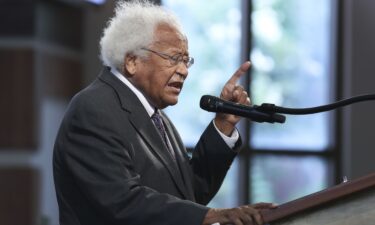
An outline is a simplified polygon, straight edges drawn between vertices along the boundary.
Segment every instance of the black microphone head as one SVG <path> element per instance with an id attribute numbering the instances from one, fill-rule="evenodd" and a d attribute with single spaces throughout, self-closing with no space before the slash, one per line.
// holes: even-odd
<path id="1" fill-rule="evenodd" d="M 218 98 L 213 96 L 207 95 L 205 95 L 201 97 L 200 102 L 200 107 L 204 110 L 211 112 L 216 112 L 216 103 Z"/>
<path id="2" fill-rule="evenodd" d="M 235 115 L 248 118 L 256 122 L 264 122 L 275 123 L 273 122 L 284 123 L 285 121 L 285 116 L 283 115 L 277 114 L 258 111 L 254 108 L 250 106 L 240 104 L 224 100 L 217 97 L 208 95 L 205 95 L 201 97 L 200 103 L 200 107 L 204 110 L 211 112 L 224 113 Z"/>

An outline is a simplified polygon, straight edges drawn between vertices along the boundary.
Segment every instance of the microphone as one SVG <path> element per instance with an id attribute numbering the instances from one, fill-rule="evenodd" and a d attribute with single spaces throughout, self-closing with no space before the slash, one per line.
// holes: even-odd
<path id="1" fill-rule="evenodd" d="M 201 97 L 200 103 L 200 107 L 204 110 L 211 112 L 215 112 L 231 114 L 247 118 L 252 120 L 256 122 L 281 123 L 285 123 L 285 117 L 284 115 L 266 112 L 261 112 L 256 110 L 256 108 L 224 100 L 217 97 L 212 96 L 208 95 L 205 95 Z"/>

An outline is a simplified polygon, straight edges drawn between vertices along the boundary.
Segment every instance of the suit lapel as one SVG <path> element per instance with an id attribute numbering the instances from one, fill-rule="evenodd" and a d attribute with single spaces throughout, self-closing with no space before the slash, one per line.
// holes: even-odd
<path id="1" fill-rule="evenodd" d="M 190 171 L 187 154 L 185 149 L 181 141 L 178 141 L 173 131 L 173 126 L 174 125 L 170 124 L 169 120 L 164 118 L 164 114 L 163 117 L 163 121 L 165 122 L 167 133 L 173 148 L 175 152 L 177 162 L 183 178 L 185 185 L 188 196 L 189 194 L 189 199 L 195 201 L 194 193 L 192 183 L 191 185 L 192 179 L 189 174 L 189 169 Z"/>
<path id="2" fill-rule="evenodd" d="M 99 79 L 110 85 L 116 92 L 118 95 L 123 109 L 129 112 L 129 120 L 135 129 L 145 141 L 149 146 L 152 151 L 157 155 L 160 160 L 168 170 L 176 185 L 181 194 L 186 198 L 188 197 L 187 194 L 186 189 L 176 164 L 172 158 L 158 132 L 155 126 L 154 126 L 145 109 L 139 100 L 133 92 L 124 84 L 113 75 L 108 69 L 104 69 L 101 74 Z"/>

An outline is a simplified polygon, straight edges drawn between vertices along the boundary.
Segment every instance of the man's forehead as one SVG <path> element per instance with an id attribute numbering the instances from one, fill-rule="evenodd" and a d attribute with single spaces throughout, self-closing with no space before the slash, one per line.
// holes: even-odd
<path id="1" fill-rule="evenodd" d="M 180 45 L 186 45 L 186 48 L 188 42 L 186 36 L 177 30 L 177 29 L 166 24 L 161 24 L 157 26 L 157 27 L 154 34 L 154 44 L 159 45 L 167 45 L 165 44 L 171 45 L 169 44 L 175 45 L 173 44 Z"/>

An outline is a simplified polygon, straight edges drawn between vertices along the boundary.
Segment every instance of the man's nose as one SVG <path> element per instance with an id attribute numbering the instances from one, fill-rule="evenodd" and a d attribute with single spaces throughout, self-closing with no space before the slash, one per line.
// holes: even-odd
<path id="1" fill-rule="evenodd" d="M 183 62 L 182 61 L 178 63 L 178 66 L 176 71 L 177 73 L 185 78 L 188 76 L 188 69 L 187 65 Z"/>

